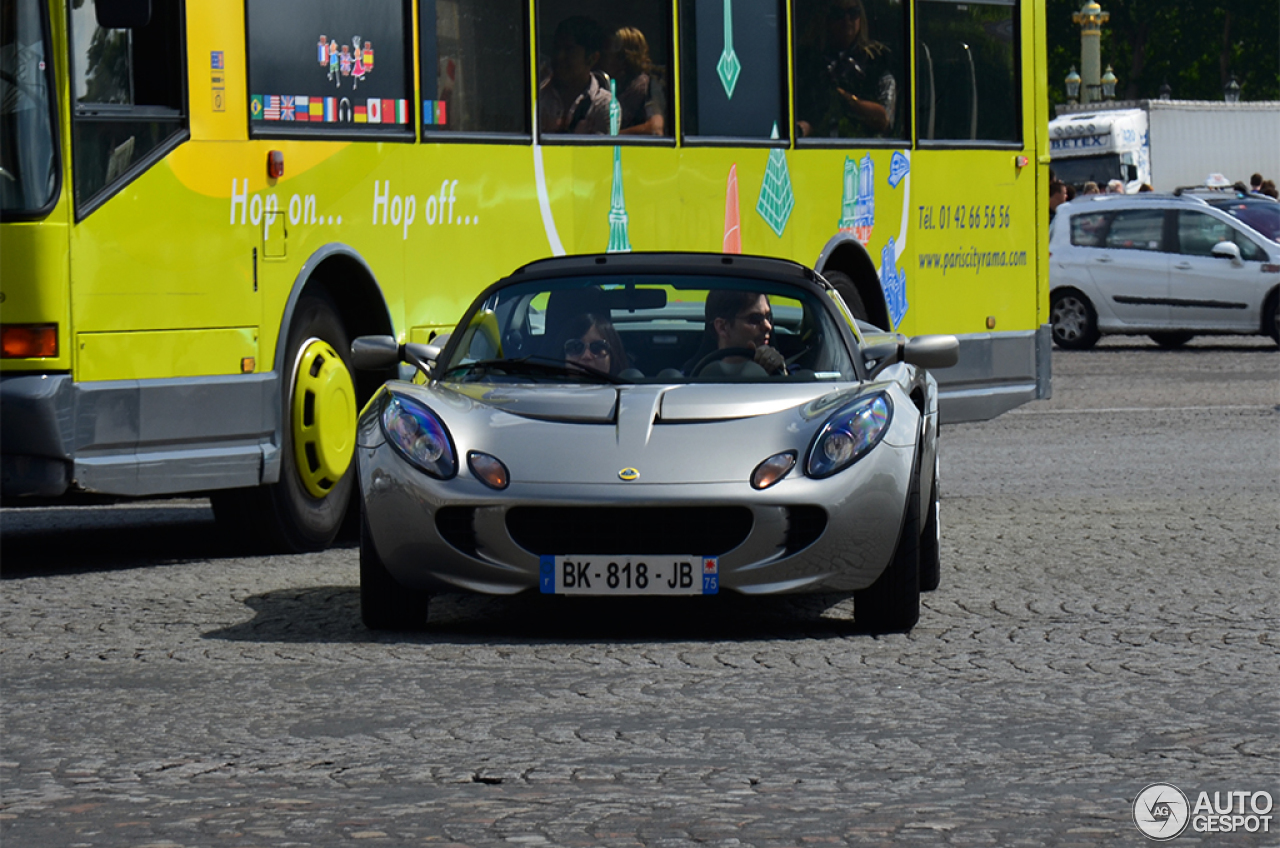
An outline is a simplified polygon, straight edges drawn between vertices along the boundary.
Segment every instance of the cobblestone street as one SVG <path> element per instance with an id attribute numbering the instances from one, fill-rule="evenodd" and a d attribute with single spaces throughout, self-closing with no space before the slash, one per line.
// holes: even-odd
<path id="1" fill-rule="evenodd" d="M 417 635 L 371 634 L 360 623 L 356 548 L 299 556 L 245 557 L 221 534 L 206 500 L 4 511 L 0 610 L 0 838 L 6 846 L 175 846 L 504 845 L 593 846 L 1014 845 L 1141 845 L 1146 841 L 1133 822 L 1132 800 L 1148 783 L 1171 782 L 1193 800 L 1199 791 L 1280 791 L 1280 354 L 1266 339 L 1200 340 L 1173 352 L 1141 340 L 1109 339 L 1088 353 L 1054 352 L 1054 396 L 986 422 L 942 429 L 942 587 L 925 596 L 919 625 L 907 636 L 850 636 L 836 624 L 853 602 L 728 597 L 600 603 L 587 599 L 443 597 L 433 608 L 430 629 Z M 1280 845 L 1280 810 L 1267 833 L 1184 833 L 1175 845 Z"/>

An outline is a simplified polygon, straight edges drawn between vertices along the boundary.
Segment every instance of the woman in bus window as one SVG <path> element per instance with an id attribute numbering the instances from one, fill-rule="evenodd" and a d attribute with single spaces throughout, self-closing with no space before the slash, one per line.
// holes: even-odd
<path id="1" fill-rule="evenodd" d="M 621 27 L 610 36 L 606 50 L 601 62 L 601 69 L 616 81 L 617 96 L 621 110 L 621 134 L 664 135 L 666 102 L 662 79 L 650 58 L 647 40 L 641 31 L 633 27 Z"/>

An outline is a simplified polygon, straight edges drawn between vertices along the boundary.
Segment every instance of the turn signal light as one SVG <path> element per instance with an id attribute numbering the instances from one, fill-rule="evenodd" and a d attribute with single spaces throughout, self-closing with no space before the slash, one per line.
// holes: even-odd
<path id="1" fill-rule="evenodd" d="M 57 325 L 0 325 L 0 340 L 2 340 L 2 358 L 58 357 Z"/>
<path id="2" fill-rule="evenodd" d="M 278 179 L 282 177 L 284 173 L 284 161 L 282 151 L 271 150 L 268 154 L 267 169 L 269 178 L 274 179 Z"/>
<path id="3" fill-rule="evenodd" d="M 497 490 L 505 489 L 509 485 L 510 477 L 508 470 L 502 462 L 495 457 L 481 452 L 473 451 L 468 454 L 468 464 L 473 474 L 486 485 Z"/>

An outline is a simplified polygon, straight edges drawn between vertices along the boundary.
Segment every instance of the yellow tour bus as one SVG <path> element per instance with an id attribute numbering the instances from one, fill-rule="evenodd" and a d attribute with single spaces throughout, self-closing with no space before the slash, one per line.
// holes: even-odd
<path id="1" fill-rule="evenodd" d="M 331 543 L 352 503 L 354 417 L 381 379 L 349 369 L 349 340 L 365 333 L 424 343 L 451 326 L 482 287 L 529 261 L 558 254 L 672 250 L 746 253 L 795 259 L 822 272 L 857 316 L 887 331 L 959 335 L 961 364 L 941 375 L 943 422 L 985 419 L 1050 392 L 1047 311 L 1047 112 L 1043 4 L 1030 0 L 348 0 L 3 0 L 0 35 L 0 316 L 3 326 L 0 426 L 4 504 L 75 502 L 91 498 L 210 495 L 218 519 L 253 528 L 279 549 L 312 550 Z"/>

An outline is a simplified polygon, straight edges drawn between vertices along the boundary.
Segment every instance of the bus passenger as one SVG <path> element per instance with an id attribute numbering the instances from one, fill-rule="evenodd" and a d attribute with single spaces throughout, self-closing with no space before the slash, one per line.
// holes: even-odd
<path id="1" fill-rule="evenodd" d="M 801 48 L 796 70 L 797 124 L 801 137 L 865 138 L 882 136 L 896 125 L 898 82 L 892 71 L 890 49 L 884 43 L 871 40 L 863 0 L 830 0 L 823 15 L 811 15 L 807 30 L 809 43 Z"/>
<path id="2" fill-rule="evenodd" d="M 606 76 L 601 72 L 592 70 L 599 61 L 604 44 L 604 30 L 591 18 L 579 15 L 565 18 L 555 29 L 550 77 L 540 86 L 538 108 L 540 132 L 547 133 L 606 134 L 609 128 L 609 107 L 611 97 Z"/>
<path id="3" fill-rule="evenodd" d="M 621 110 L 621 134 L 665 135 L 666 102 L 663 83 L 650 58 L 647 40 L 641 31 L 633 27 L 620 27 L 610 37 L 608 47 L 601 62 L 601 69 L 616 81 L 617 94 Z"/>

